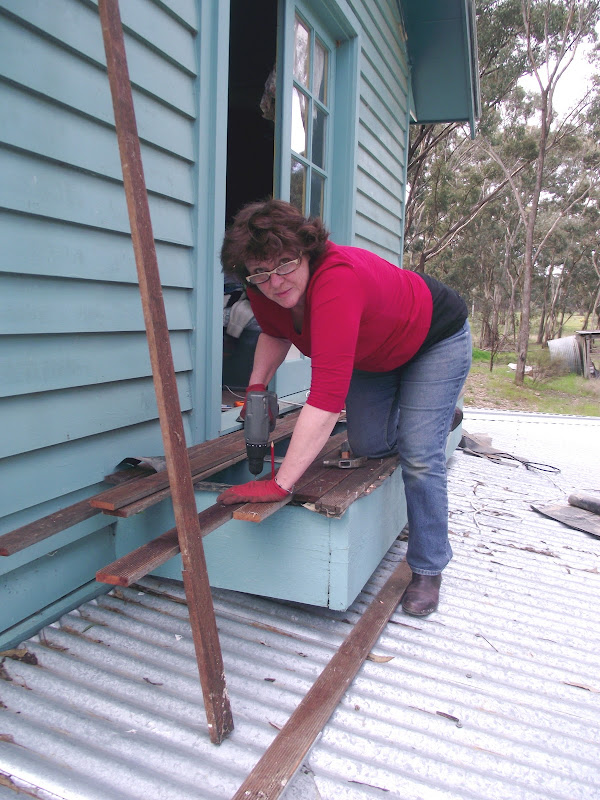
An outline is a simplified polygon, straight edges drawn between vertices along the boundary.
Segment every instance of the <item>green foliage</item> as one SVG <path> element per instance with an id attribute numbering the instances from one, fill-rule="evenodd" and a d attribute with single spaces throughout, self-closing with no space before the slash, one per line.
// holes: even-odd
<path id="1" fill-rule="evenodd" d="M 490 353 L 484 350 L 479 349 L 474 347 L 473 349 L 472 358 L 473 362 L 484 361 L 489 362 L 490 357 Z"/>

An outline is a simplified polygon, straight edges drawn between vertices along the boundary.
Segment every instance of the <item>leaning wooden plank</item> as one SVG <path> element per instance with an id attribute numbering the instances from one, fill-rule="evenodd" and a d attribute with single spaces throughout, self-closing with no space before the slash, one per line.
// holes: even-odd
<path id="1" fill-rule="evenodd" d="M 366 465 L 352 470 L 346 470 L 349 474 L 336 486 L 319 498 L 315 503 L 316 510 L 334 516 L 339 516 L 357 499 L 362 496 L 371 484 L 390 474 L 395 468 L 398 461 L 397 456 L 391 456 L 386 458 L 369 460 Z"/>
<path id="2" fill-rule="evenodd" d="M 90 506 L 89 498 L 85 499 L 0 536 L 0 556 L 9 556 L 95 515 L 101 511 Z"/>
<path id="3" fill-rule="evenodd" d="M 316 738 L 331 716 L 397 607 L 413 574 L 404 560 L 395 570 L 366 610 L 277 736 L 231 800 L 277 800 L 301 764 Z"/>
<path id="4" fill-rule="evenodd" d="M 160 472 L 130 482 L 122 486 L 117 486 L 97 495 L 90 501 L 94 507 L 109 511 L 113 511 L 165 489 L 169 492 L 169 480 L 166 472 Z M 236 463 L 228 459 L 242 460 L 245 456 L 245 446 L 243 435 L 231 439 L 227 436 L 208 442 L 205 450 L 190 458 L 190 469 L 194 479 L 200 479 L 200 472 L 204 477 L 222 469 L 229 463 Z M 277 421 L 277 425 L 273 435 L 273 441 L 277 442 L 291 435 L 299 412 L 292 412 Z M 214 466 L 216 469 L 208 473 Z"/>
<path id="5" fill-rule="evenodd" d="M 174 367 L 143 168 L 118 0 L 98 0 L 109 81 L 133 245 L 161 430 L 183 567 L 182 571 L 210 739 L 218 745 L 233 729 L 233 719 L 224 676 L 224 669 L 197 512 Z"/>
<path id="6" fill-rule="evenodd" d="M 143 577 L 161 565 L 180 552 L 176 527 L 99 570 L 96 574 L 96 581 L 126 587 Z M 234 512 L 238 505 L 226 506 L 216 504 L 206 509 L 198 514 L 202 538 L 231 519 Z"/>

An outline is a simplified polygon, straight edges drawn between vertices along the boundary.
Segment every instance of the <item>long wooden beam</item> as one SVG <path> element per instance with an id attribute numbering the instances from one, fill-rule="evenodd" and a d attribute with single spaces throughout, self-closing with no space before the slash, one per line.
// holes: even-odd
<path id="1" fill-rule="evenodd" d="M 99 0 L 99 9 L 130 223 L 159 415 L 175 518 L 183 564 L 183 577 L 211 741 L 218 743 L 233 730 L 233 720 L 224 677 L 224 670 L 194 494 L 189 460 L 187 451 L 156 253 L 127 63 L 118 0 Z"/>
<path id="2" fill-rule="evenodd" d="M 412 576 L 411 571 L 406 561 L 402 561 L 373 600 L 269 747 L 231 800 L 277 800 L 302 763 L 308 751 L 338 705 L 396 608 Z"/>

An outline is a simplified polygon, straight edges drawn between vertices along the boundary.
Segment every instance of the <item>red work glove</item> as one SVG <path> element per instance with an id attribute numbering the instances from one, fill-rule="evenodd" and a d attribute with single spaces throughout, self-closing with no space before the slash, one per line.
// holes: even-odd
<path id="1" fill-rule="evenodd" d="M 245 395 L 244 405 L 241 409 L 238 419 L 243 420 L 245 419 L 246 411 L 246 404 L 247 396 L 250 391 L 265 391 L 267 386 L 261 383 L 256 383 L 258 384 L 253 384 L 247 387 Z"/>
<path id="2" fill-rule="evenodd" d="M 230 487 L 218 496 L 217 502 L 226 505 L 241 503 L 269 502 L 278 501 L 287 498 L 291 493 L 281 487 L 276 483 L 275 478 L 268 481 L 252 481 L 241 485 Z"/>

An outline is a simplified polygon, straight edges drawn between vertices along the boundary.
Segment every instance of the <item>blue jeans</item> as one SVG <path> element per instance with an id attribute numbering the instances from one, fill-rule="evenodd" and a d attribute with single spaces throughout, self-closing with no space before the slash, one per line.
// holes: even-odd
<path id="1" fill-rule="evenodd" d="M 448 509 L 445 448 L 457 401 L 470 368 L 472 351 L 470 330 L 468 320 L 460 331 L 436 344 L 403 366 L 388 372 L 354 371 L 346 403 L 348 440 L 353 453 L 376 458 L 398 452 L 405 486 L 409 531 L 407 561 L 414 574 L 438 575 L 453 557 L 448 537 Z"/>

